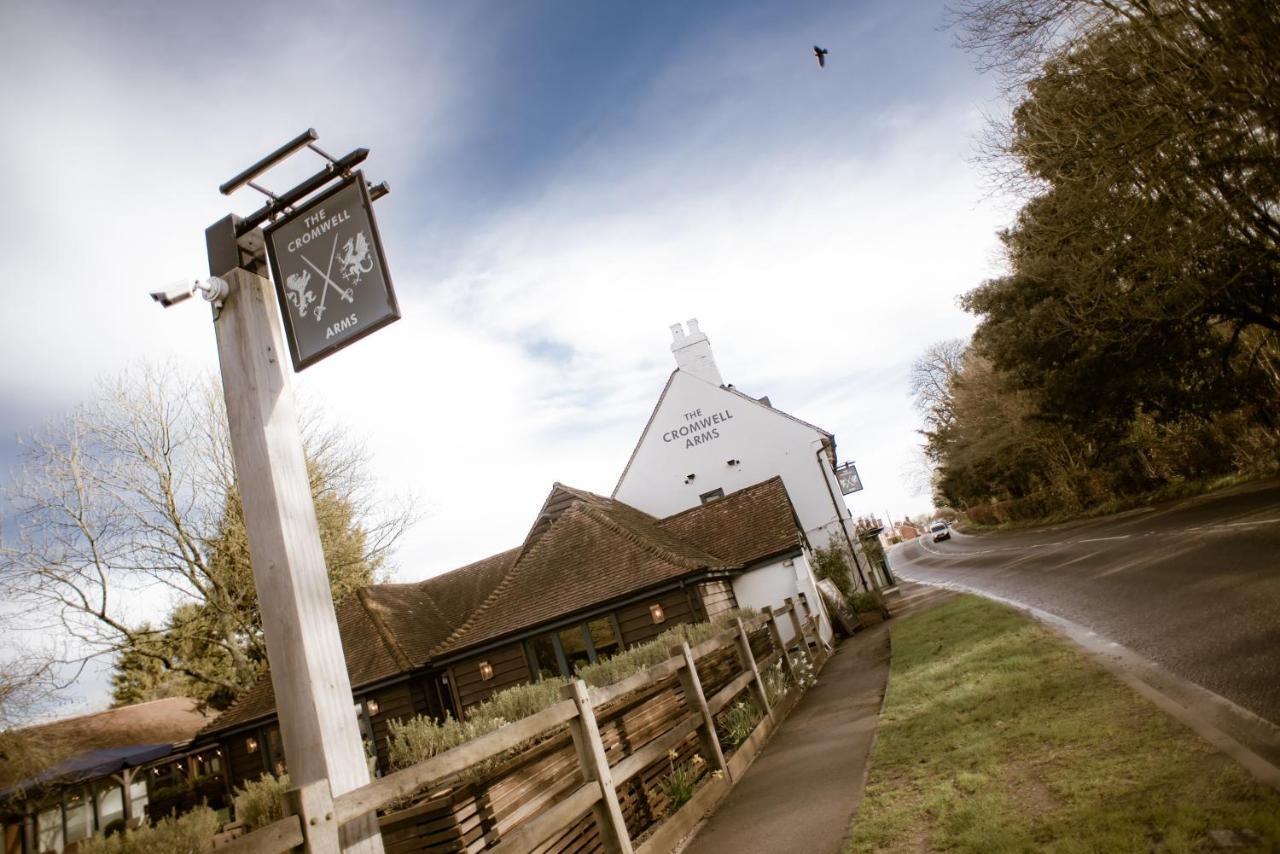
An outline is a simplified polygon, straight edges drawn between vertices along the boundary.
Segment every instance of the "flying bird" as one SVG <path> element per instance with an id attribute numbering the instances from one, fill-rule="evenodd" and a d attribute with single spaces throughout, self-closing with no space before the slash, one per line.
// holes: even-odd
<path id="1" fill-rule="evenodd" d="M 827 49 L 815 45 L 813 48 L 814 54 L 820 67 L 825 67 L 825 56 L 829 53 Z"/>

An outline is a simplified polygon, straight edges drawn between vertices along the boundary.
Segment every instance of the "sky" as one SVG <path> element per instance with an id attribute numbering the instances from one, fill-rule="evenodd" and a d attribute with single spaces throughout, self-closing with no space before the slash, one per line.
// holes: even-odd
<path id="1" fill-rule="evenodd" d="M 847 498 L 854 515 L 925 512 L 931 500 L 912 485 L 921 443 L 907 388 L 909 365 L 931 342 L 970 335 L 975 321 L 957 306 L 957 296 L 1002 270 L 997 231 L 1011 219 L 1011 203 L 992 195 L 973 159 L 985 116 L 1003 110 L 994 81 L 978 74 L 944 27 L 941 2 L 796 2 L 261 3 L 11 2 L 0 5 L 0 29 L 11 35 L 0 61 L 0 109 L 8 119 L 0 143 L 7 203 L 0 207 L 4 334 L 0 336 L 0 477 L 12 477 L 20 438 L 89 397 L 98 382 L 144 360 L 173 360 L 194 371 L 217 371 L 214 337 L 207 308 L 194 300 L 163 311 L 146 294 L 177 280 L 207 275 L 203 229 L 229 212 L 248 214 L 263 202 L 250 188 L 223 198 L 217 185 L 309 126 L 332 155 L 369 147 L 366 175 L 393 187 L 375 210 L 404 319 L 294 377 L 297 389 L 361 442 L 386 496 L 416 495 L 423 515 L 397 551 L 395 581 L 424 578 L 519 544 L 554 481 L 609 494 L 672 368 L 669 325 L 698 317 L 727 383 L 836 434 L 841 460 L 856 460 L 866 489 Z M 308 151 L 259 179 L 278 193 L 322 166 Z M 101 667 L 77 687 L 77 704 L 105 704 Z M 830 50 L 825 70 L 813 58 L 815 43 Z"/>

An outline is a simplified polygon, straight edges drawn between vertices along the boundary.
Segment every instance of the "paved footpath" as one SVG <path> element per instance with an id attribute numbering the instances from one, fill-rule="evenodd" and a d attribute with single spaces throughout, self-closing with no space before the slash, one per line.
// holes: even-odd
<path id="1" fill-rule="evenodd" d="M 810 689 L 727 798 L 682 850 L 686 854 L 763 853 L 774 854 L 835 854 L 843 849 L 854 813 L 862 798 L 868 760 L 889 675 L 889 622 L 861 632 L 841 644 L 820 675 L 818 684 Z M 949 598 L 950 594 L 903 582 L 902 597 L 891 604 L 896 616 L 910 613 Z"/>

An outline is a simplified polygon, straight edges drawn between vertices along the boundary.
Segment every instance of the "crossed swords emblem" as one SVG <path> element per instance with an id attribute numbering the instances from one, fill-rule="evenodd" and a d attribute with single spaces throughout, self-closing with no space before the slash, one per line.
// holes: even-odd
<path id="1" fill-rule="evenodd" d="M 321 292 L 320 303 L 312 310 L 315 321 L 320 321 L 325 313 L 327 296 L 330 289 L 335 290 L 341 299 L 349 303 L 354 303 L 354 288 L 344 288 L 332 280 L 330 275 L 340 235 L 335 235 L 327 270 L 322 272 L 318 266 L 299 251 L 298 257 L 324 279 L 325 286 Z M 299 311 L 300 316 L 305 316 L 308 307 L 315 298 L 307 289 L 311 275 L 304 270 L 300 277 L 296 274 L 289 276 L 287 287 L 294 292 L 288 295 Z"/>

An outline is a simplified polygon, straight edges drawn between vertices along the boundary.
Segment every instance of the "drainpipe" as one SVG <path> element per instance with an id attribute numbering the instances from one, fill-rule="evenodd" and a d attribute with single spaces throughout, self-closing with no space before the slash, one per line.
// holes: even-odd
<path id="1" fill-rule="evenodd" d="M 857 555 L 857 549 L 849 534 L 831 483 L 823 457 L 823 450 L 820 446 L 815 453 L 815 459 L 832 502 L 841 531 L 849 547 L 859 579 L 864 590 L 870 590 L 871 586 L 867 582 Z"/>

